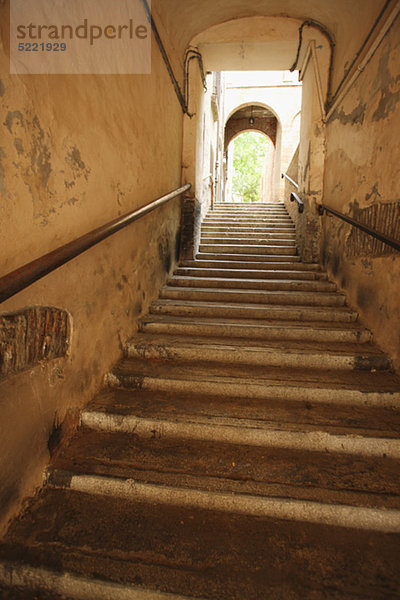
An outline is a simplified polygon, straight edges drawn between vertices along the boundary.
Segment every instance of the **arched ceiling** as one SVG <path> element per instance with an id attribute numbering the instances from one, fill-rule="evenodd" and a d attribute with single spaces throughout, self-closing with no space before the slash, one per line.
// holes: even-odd
<path id="1" fill-rule="evenodd" d="M 162 24 L 161 30 L 167 38 L 165 42 L 168 49 L 182 57 L 186 48 L 197 35 L 219 24 L 248 17 L 287 17 L 298 20 L 314 19 L 324 25 L 332 34 L 336 43 L 336 62 L 334 80 L 340 79 L 347 63 L 352 60 L 385 4 L 385 0 L 216 0 L 152 0 L 152 10 L 157 22 Z"/>

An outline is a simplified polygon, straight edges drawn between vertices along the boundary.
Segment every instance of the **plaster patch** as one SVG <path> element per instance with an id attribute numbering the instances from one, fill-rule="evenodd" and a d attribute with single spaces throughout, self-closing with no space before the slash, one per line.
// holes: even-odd
<path id="1" fill-rule="evenodd" d="M 24 128 L 24 119 L 22 113 L 19 111 L 8 111 L 6 118 L 4 123 L 10 133 L 13 133 L 13 129 L 14 121 L 17 121 L 19 125 L 23 126 Z"/>
<path id="2" fill-rule="evenodd" d="M 6 155 L 2 148 L 0 148 L 0 193 L 4 195 L 7 195 L 7 190 L 5 180 L 5 172 L 4 167 L 2 163 L 2 159 L 7 157 L 6 156 Z"/>
<path id="3" fill-rule="evenodd" d="M 332 115 L 329 121 L 339 120 L 343 125 L 349 124 L 353 125 L 358 124 L 362 125 L 364 121 L 366 109 L 367 107 L 366 103 L 360 103 L 353 110 L 351 113 L 346 114 L 344 111 L 343 106 L 340 110 L 336 109 Z"/>

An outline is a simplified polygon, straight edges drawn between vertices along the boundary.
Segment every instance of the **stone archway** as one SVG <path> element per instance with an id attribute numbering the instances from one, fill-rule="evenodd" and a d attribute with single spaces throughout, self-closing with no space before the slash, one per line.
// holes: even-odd
<path id="1" fill-rule="evenodd" d="M 224 146 L 226 150 L 230 142 L 238 133 L 250 130 L 258 131 L 263 133 L 269 137 L 275 146 L 276 144 L 278 121 L 273 112 L 266 107 L 252 104 L 240 108 L 232 114 L 225 125 L 224 140 Z"/>
<path id="2" fill-rule="evenodd" d="M 227 192 L 228 162 L 228 146 L 233 139 L 242 133 L 248 131 L 252 131 L 263 134 L 271 140 L 273 151 L 268 176 L 270 182 L 268 185 L 267 202 L 277 198 L 278 190 L 274 184 L 275 180 L 279 183 L 279 173 L 276 175 L 276 168 L 279 172 L 279 161 L 276 160 L 277 141 L 279 137 L 280 127 L 278 119 L 272 110 L 265 106 L 253 103 L 238 107 L 228 118 L 224 130 L 224 196 Z"/>

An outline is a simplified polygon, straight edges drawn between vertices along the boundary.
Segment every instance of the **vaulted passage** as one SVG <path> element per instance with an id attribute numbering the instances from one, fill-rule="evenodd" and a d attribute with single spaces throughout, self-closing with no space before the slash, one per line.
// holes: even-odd
<path id="1" fill-rule="evenodd" d="M 400 90 L 400 0 L 186 0 L 72 0 L 0 1 L 0 599 L 14 600 L 400 600 L 400 226 L 399 172 Z M 49 39 L 64 27 L 68 40 Z M 250 164 L 243 157 L 251 146 L 254 150 Z"/>
<path id="2" fill-rule="evenodd" d="M 400 497 L 399 380 L 390 370 L 392 361 L 373 344 L 372 336 L 320 265 L 303 263 L 297 254 L 294 225 L 283 204 L 217 204 L 203 221 L 199 251 L 194 260 L 183 260 L 139 323 L 138 333 L 125 345 L 124 357 L 106 377 L 106 385 L 83 411 L 78 432 L 54 458 L 48 470 L 47 485 L 12 526 L 0 547 L 0 576 L 3 598 L 69 598 L 250 600 L 339 598 L 343 600 L 396 598 L 399 588 Z"/>

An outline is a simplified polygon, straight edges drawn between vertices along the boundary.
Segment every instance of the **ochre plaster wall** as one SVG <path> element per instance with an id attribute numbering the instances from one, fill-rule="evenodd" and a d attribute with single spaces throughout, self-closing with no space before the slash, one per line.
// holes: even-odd
<path id="1" fill-rule="evenodd" d="M 141 206 L 180 185 L 182 113 L 158 49 L 152 42 L 152 75 L 133 76 L 10 76 L 8 60 L 8 2 L 0 2 L 1 51 L 0 116 L 0 276 L 124 213 Z M 5 523 L 25 495 L 41 484 L 43 470 L 49 458 L 48 439 L 67 414 L 76 414 L 101 385 L 103 376 L 121 354 L 121 344 L 134 333 L 136 317 L 144 313 L 176 260 L 180 200 L 176 199 L 83 254 L 1 305 L 2 313 L 34 305 L 56 306 L 67 310 L 72 320 L 72 341 L 68 357 L 56 359 L 4 380 L 0 384 L 0 525 Z"/>
<path id="2" fill-rule="evenodd" d="M 334 112 L 327 125 L 327 155 L 324 186 L 324 202 L 329 206 L 352 216 L 365 213 L 365 209 L 376 206 L 381 215 L 374 227 L 390 234 L 396 224 L 384 219 L 389 207 L 399 209 L 400 147 L 399 135 L 400 129 L 400 20 L 399 15 L 375 54 L 341 103 Z M 373 331 L 377 342 L 394 357 L 396 367 L 400 368 L 400 254 L 396 252 L 388 254 L 374 251 L 368 257 L 363 241 L 355 243 L 354 232 L 350 226 L 334 218 L 323 216 L 322 258 L 332 276 L 347 293 L 349 303 L 359 308 L 363 318 Z"/>

